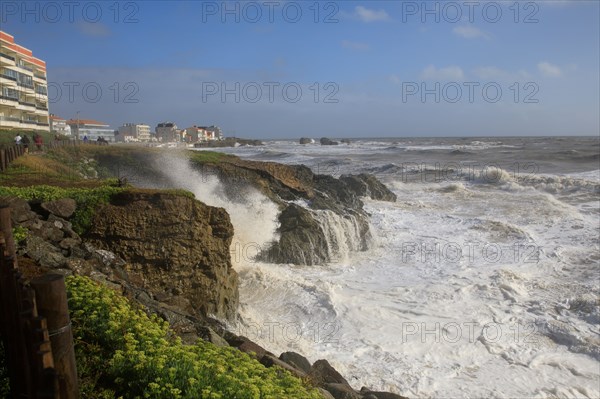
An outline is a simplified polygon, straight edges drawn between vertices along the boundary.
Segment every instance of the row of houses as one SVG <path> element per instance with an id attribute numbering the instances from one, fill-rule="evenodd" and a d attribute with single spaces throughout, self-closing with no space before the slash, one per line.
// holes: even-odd
<path id="1" fill-rule="evenodd" d="M 50 130 L 55 133 L 67 136 L 75 137 L 80 139 L 95 140 L 102 138 L 110 142 L 177 142 L 194 143 L 212 140 L 219 140 L 223 138 L 221 129 L 216 126 L 201 127 L 195 125 L 191 127 L 183 129 L 179 129 L 175 123 L 169 122 L 158 123 L 154 132 L 152 132 L 150 126 L 146 124 L 128 123 L 124 124 L 116 130 L 112 129 L 108 124 L 99 121 L 88 119 L 71 119 L 67 120 L 51 114 L 49 119 L 50 121 Z"/>
<path id="2" fill-rule="evenodd" d="M 218 140 L 222 138 L 221 129 L 215 126 L 194 126 L 180 130 L 175 123 L 169 122 L 158 123 L 153 133 L 148 124 L 126 123 L 114 131 L 107 123 L 89 119 L 63 119 L 56 115 L 49 113 L 46 62 L 33 56 L 32 51 L 16 43 L 13 36 L 0 30 L 0 128 L 18 131 L 27 131 L 31 130 L 49 132 L 82 139 L 95 140 L 101 137 L 110 142 L 120 141 L 125 142 L 182 142 L 193 143 L 210 140 Z"/>

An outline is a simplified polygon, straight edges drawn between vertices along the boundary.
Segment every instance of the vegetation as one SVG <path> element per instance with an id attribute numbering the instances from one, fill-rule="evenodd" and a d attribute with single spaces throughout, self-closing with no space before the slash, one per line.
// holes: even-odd
<path id="1" fill-rule="evenodd" d="M 14 241 L 17 243 L 26 239 L 28 234 L 28 229 L 22 226 L 17 226 L 12 229 L 13 237 Z"/>
<path id="2" fill-rule="evenodd" d="M 39 185 L 40 186 L 20 187 L 0 187 L 0 196 L 13 196 L 28 200 L 32 200 L 49 201 L 64 198 L 73 198 L 77 203 L 77 208 L 71 220 L 73 224 L 73 229 L 80 235 L 89 228 L 94 212 L 100 204 L 108 203 L 112 195 L 123 191 L 127 188 L 108 185 L 92 188 L 65 188 L 53 186 Z"/>
<path id="3" fill-rule="evenodd" d="M 210 151 L 189 151 L 190 155 L 190 159 L 194 162 L 198 164 L 213 163 L 218 163 L 226 161 L 233 161 L 239 159 L 236 156 L 228 154 L 218 152 Z"/>
<path id="4" fill-rule="evenodd" d="M 316 389 L 307 388 L 303 382 L 282 369 L 265 367 L 250 356 L 235 349 L 217 347 L 210 343 L 199 340 L 196 345 L 185 345 L 170 331 L 167 323 L 156 316 L 149 316 L 141 310 L 136 308 L 123 296 L 84 277 L 67 277 L 67 285 L 75 342 L 78 370 L 80 374 L 82 397 L 97 398 L 107 397 L 173 399 L 179 398 L 244 399 L 296 399 L 322 398 Z"/>

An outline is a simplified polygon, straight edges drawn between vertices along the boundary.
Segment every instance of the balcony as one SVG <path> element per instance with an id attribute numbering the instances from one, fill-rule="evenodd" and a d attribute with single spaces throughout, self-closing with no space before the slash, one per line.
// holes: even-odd
<path id="1" fill-rule="evenodd" d="M 3 78 L 11 80 L 16 82 L 18 80 L 15 77 L 7 75 L 8 74 L 0 73 L 0 77 Z"/>
<path id="2" fill-rule="evenodd" d="M 26 124 L 32 125 L 36 125 L 39 123 L 35 120 L 21 120 L 21 123 Z"/>
<path id="3" fill-rule="evenodd" d="M 24 101 L 18 101 L 20 105 L 24 105 L 23 106 L 35 108 L 37 106 L 35 105 L 37 104 Z"/>
<path id="4" fill-rule="evenodd" d="M 46 77 L 42 76 L 43 75 L 34 74 L 34 80 L 35 78 L 45 81 L 47 80 Z"/>
<path id="5" fill-rule="evenodd" d="M 18 98 L 16 98 L 8 96 L 0 95 L 0 104 L 3 104 L 3 101 L 7 101 L 11 102 L 18 103 Z"/>
<path id="6" fill-rule="evenodd" d="M 5 58 L 10 60 L 15 61 L 15 58 L 4 53 L 1 53 L 0 51 L 0 57 Z"/>
<path id="7" fill-rule="evenodd" d="M 42 105 L 36 104 L 35 107 L 37 110 L 48 111 L 48 107 L 44 105 Z"/>
<path id="8" fill-rule="evenodd" d="M 38 122 L 37 121 L 37 125 L 40 126 L 49 126 L 49 125 L 48 123 Z"/>
<path id="9" fill-rule="evenodd" d="M 34 85 L 32 84 L 22 82 L 18 81 L 17 82 L 18 85 L 26 88 L 29 89 L 33 90 L 34 89 Z"/>

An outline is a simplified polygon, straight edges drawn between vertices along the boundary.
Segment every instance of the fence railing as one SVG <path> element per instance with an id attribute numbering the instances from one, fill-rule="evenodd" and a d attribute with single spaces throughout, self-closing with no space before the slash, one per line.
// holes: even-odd
<path id="1" fill-rule="evenodd" d="M 16 145 L 18 144 L 5 144 L 0 146 L 0 172 L 6 170 L 10 164 L 12 162 L 26 153 L 25 144 Z M 41 149 L 50 149 L 54 148 L 79 145 L 82 141 L 72 140 L 53 140 L 42 144 Z M 28 145 L 30 152 L 37 148 L 35 143 L 31 142 Z"/>
<path id="2" fill-rule="evenodd" d="M 76 399 L 79 395 L 73 341 L 68 310 L 64 276 L 56 274 L 48 274 L 35 278 L 29 282 L 23 276 L 18 267 L 10 217 L 10 208 L 0 204 L 0 336 L 4 344 L 5 356 L 10 380 L 11 398 L 27 398 Z"/>

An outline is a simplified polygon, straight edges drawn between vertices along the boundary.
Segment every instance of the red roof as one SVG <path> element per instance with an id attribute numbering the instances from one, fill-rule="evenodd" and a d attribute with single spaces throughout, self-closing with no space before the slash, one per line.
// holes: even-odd
<path id="1" fill-rule="evenodd" d="M 65 120 L 65 119 L 55 115 L 51 115 L 48 117 L 52 120 L 61 120 L 61 121 Z"/>

